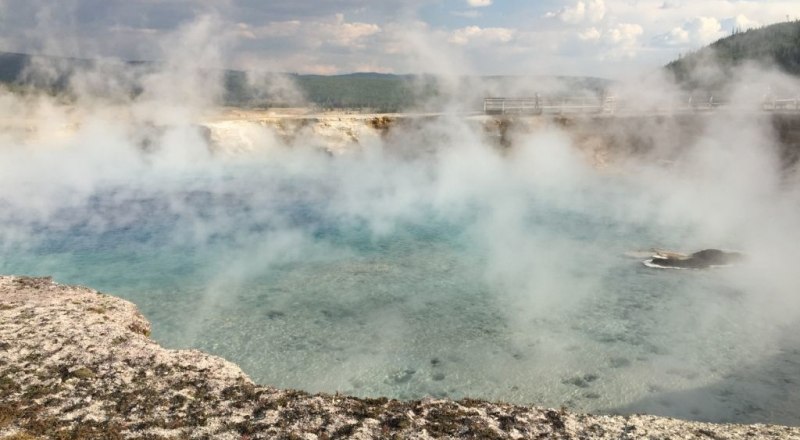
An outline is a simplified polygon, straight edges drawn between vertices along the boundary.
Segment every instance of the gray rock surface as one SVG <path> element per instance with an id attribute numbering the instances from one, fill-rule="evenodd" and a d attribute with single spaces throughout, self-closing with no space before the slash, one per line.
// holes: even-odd
<path id="1" fill-rule="evenodd" d="M 338 395 L 316 395 L 255 385 L 235 364 L 195 350 L 166 350 L 149 338 L 150 326 L 132 303 L 85 288 L 57 284 L 48 278 L 0 277 L 0 439 L 55 438 L 59 439 L 122 438 L 306 439 L 371 438 L 424 439 L 432 438 L 529 439 L 800 439 L 800 428 L 762 425 L 718 425 L 641 415 L 619 416 L 575 414 L 567 411 L 470 400 L 445 400 L 399 401 L 387 399 L 363 399 Z"/>

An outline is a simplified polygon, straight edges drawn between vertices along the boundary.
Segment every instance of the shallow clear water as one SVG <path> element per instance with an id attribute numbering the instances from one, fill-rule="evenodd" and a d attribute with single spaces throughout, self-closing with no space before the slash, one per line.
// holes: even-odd
<path id="1" fill-rule="evenodd" d="M 800 424 L 797 384 L 800 379 L 800 349 L 791 336 L 797 329 L 781 327 L 749 312 L 753 295 L 725 269 L 708 272 L 653 270 L 624 255 L 626 251 L 679 242 L 688 232 L 620 218 L 614 207 L 631 196 L 611 179 L 576 191 L 569 204 L 534 190 L 519 191 L 507 204 L 472 200 L 448 211 L 423 202 L 410 214 L 376 219 L 356 208 L 341 209 L 350 195 L 328 176 L 308 177 L 290 173 L 238 169 L 210 183 L 190 179 L 176 184 L 106 187 L 80 203 L 61 206 L 46 222 L 3 216 L 0 227 L 26 237 L 0 246 L 0 273 L 53 275 L 59 282 L 83 284 L 133 300 L 153 324 L 153 337 L 167 347 L 202 349 L 236 362 L 256 381 L 274 386 L 407 399 L 427 396 L 474 397 L 596 411 L 653 413 L 704 420 Z M 779 335 L 765 342 L 763 334 Z"/>

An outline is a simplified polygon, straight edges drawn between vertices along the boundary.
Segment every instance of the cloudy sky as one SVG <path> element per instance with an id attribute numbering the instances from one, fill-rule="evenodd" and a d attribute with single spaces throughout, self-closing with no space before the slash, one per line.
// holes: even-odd
<path id="1" fill-rule="evenodd" d="M 662 65 L 675 57 L 730 34 L 735 27 L 745 29 L 800 17 L 800 0 L 312 0 L 0 0 L 0 50 L 78 57 L 113 57 L 142 60 L 162 59 L 178 49 L 190 58 L 192 53 L 216 46 L 219 55 L 207 61 L 227 67 L 289 72 L 330 74 L 360 71 L 404 73 L 531 74 L 589 75 L 616 78 Z"/>

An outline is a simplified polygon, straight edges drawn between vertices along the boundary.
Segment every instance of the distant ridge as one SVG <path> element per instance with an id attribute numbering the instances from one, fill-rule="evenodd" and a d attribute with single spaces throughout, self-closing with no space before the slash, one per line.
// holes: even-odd
<path id="1" fill-rule="evenodd" d="M 735 68 L 749 62 L 777 68 L 788 74 L 800 76 L 800 20 L 775 24 L 760 28 L 734 32 L 731 36 L 721 39 L 699 50 L 689 54 L 667 64 L 666 68 L 674 77 L 678 83 L 689 89 L 718 89 L 725 86 Z"/>
<path id="2" fill-rule="evenodd" d="M 428 74 L 398 74 L 371 72 L 360 72 L 332 75 L 261 72 L 258 76 L 260 83 L 254 84 L 247 71 L 223 70 L 224 89 L 223 104 L 234 106 L 265 107 L 285 107 L 311 104 L 324 109 L 367 109 L 378 112 L 392 112 L 413 109 L 437 109 L 452 99 L 467 100 L 469 108 L 482 109 L 482 98 L 493 94 L 574 93 L 599 94 L 610 84 L 609 80 L 591 77 L 540 76 L 536 77 L 506 76 L 460 76 L 460 83 L 454 88 L 449 82 L 446 86 L 440 77 Z M 126 69 L 124 77 L 130 82 L 130 94 L 134 96 L 142 91 L 136 81 L 140 76 L 159 69 L 160 63 L 152 61 L 93 60 L 0 52 L 0 82 L 21 90 L 42 90 L 54 94 L 69 94 L 70 78 L 77 72 L 107 65 L 103 70 L 105 75 L 114 75 L 116 68 Z M 35 62 L 49 62 L 58 67 L 56 76 L 43 79 L 25 76 L 26 67 Z M 289 79 L 296 89 L 293 94 L 280 89 L 280 78 Z M 542 90 L 548 83 L 560 83 L 561 91 Z"/>
<path id="3" fill-rule="evenodd" d="M 393 111 L 414 105 L 415 97 L 412 88 L 413 75 L 402 75 L 368 72 L 361 72 L 338 75 L 278 74 L 291 78 L 301 95 L 296 96 L 272 95 L 263 91 L 266 87 L 254 87 L 248 80 L 247 72 L 235 70 L 223 70 L 224 92 L 223 103 L 227 105 L 254 106 L 275 106 L 280 107 L 300 105 L 302 99 L 318 106 L 328 108 L 369 108 L 381 111 Z M 158 68 L 159 62 L 146 61 L 93 60 L 17 53 L 0 52 L 0 83 L 22 90 L 31 89 L 60 94 L 68 91 L 70 78 L 76 71 L 91 69 L 107 62 L 137 69 L 140 75 Z M 27 67 L 38 61 L 58 65 L 58 75 L 45 81 L 25 75 Z M 140 88 L 132 83 L 131 94 L 135 95 Z M 275 74 L 266 74 L 264 81 L 274 80 Z"/>
<path id="4" fill-rule="evenodd" d="M 0 82 L 8 84 L 17 81 L 25 67 L 30 61 L 30 56 L 24 54 L 14 53 L 0 53 Z"/>

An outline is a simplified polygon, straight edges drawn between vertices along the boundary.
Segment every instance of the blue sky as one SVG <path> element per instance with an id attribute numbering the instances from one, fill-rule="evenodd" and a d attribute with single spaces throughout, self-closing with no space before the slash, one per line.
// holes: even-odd
<path id="1" fill-rule="evenodd" d="M 175 54 L 177 45 L 185 53 L 216 48 L 216 56 L 204 60 L 222 67 L 329 74 L 362 71 L 409 73 L 580 75 L 617 78 L 653 68 L 729 34 L 734 27 L 746 29 L 800 17 L 799 0 L 407 0 L 265 0 L 0 0 L 0 50 L 80 57 L 116 57 L 126 59 L 162 59 Z"/>

